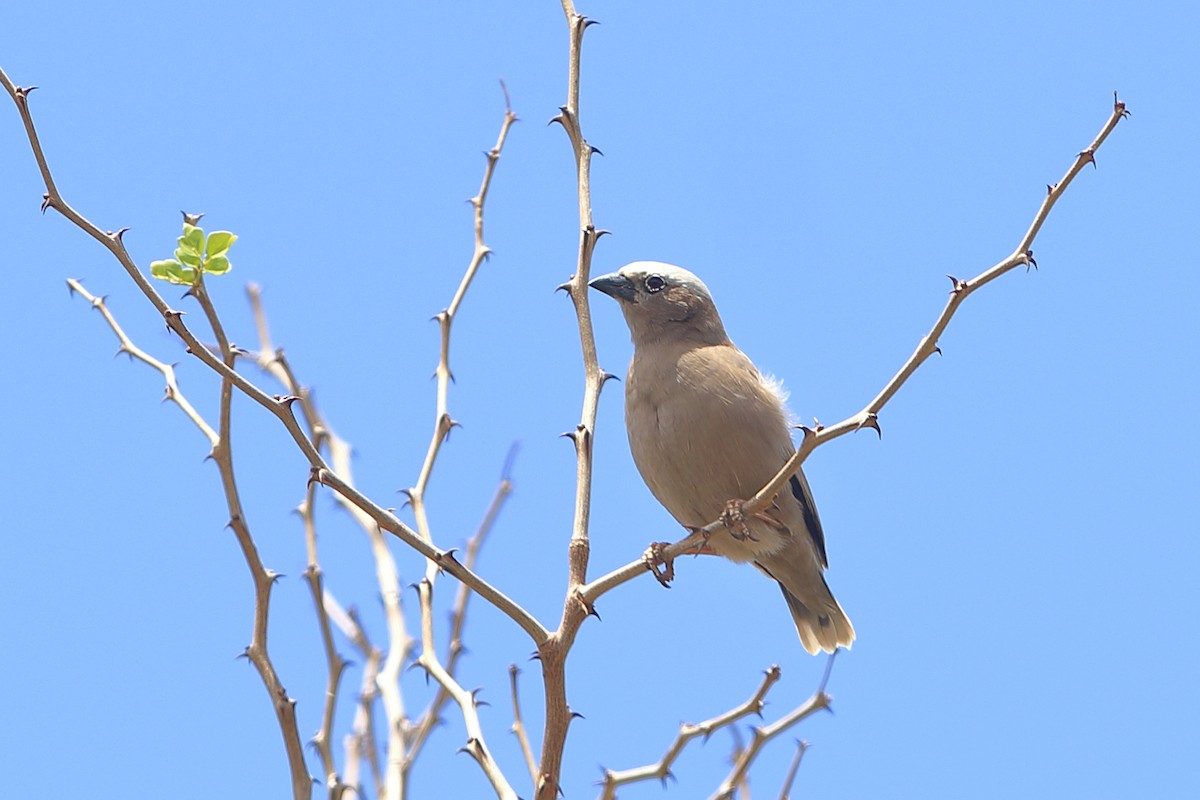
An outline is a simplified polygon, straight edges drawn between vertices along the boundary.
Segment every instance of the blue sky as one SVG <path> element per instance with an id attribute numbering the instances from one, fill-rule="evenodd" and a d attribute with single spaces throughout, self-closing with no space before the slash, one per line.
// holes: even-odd
<path id="1" fill-rule="evenodd" d="M 1012 251 L 1046 191 L 1102 126 L 1116 89 L 1133 111 L 1058 205 L 1034 247 L 1040 270 L 1010 273 L 968 300 L 931 359 L 883 412 L 883 434 L 846 437 L 818 450 L 806 466 L 827 532 L 832 586 L 860 635 L 831 675 L 835 713 L 810 720 L 768 750 L 751 775 L 756 797 L 777 797 L 796 737 L 811 741 L 795 795 L 836 797 L 1189 796 L 1198 789 L 1190 758 L 1200 704 L 1196 683 L 1198 398 L 1195 132 L 1200 123 L 1195 10 L 1178 4 L 1012 3 L 996 4 L 581 4 L 603 24 L 588 31 L 584 52 L 583 129 L 597 147 L 592 186 L 596 224 L 613 232 L 596 250 L 596 274 L 642 258 L 678 262 L 704 277 L 737 344 L 789 387 L 796 416 L 832 423 L 861 409 L 907 357 L 945 302 L 946 274 L 973 276 Z M 0 64 L 19 85 L 39 84 L 31 105 L 64 197 L 103 228 L 132 227 L 125 241 L 142 266 L 171 253 L 183 208 L 238 234 L 231 275 L 210 284 L 234 342 L 255 344 L 242 286 L 261 283 L 274 334 L 340 434 L 355 444 L 358 484 L 385 506 L 416 479 L 433 419 L 437 329 L 428 319 L 448 303 L 472 251 L 469 205 L 502 117 L 501 77 L 519 116 L 491 187 L 485 237 L 496 254 L 479 274 L 454 329 L 451 413 L 463 423 L 443 452 L 427 499 L 438 543 L 459 546 L 483 515 L 511 442 L 520 441 L 513 493 L 478 568 L 550 626 L 561 610 L 574 481 L 574 454 L 559 434 L 577 423 L 583 377 L 571 304 L 552 289 L 573 272 L 577 232 L 571 152 L 561 129 L 544 125 L 566 98 L 566 29 L 559 4 L 257 4 L 214 1 L 201 8 L 159 3 L 23 5 L 6 10 Z M 113 356 L 114 337 L 63 282 L 76 276 L 108 302 L 137 344 L 180 366 L 182 389 L 212 419 L 218 384 L 185 354 L 109 255 L 56 214 L 38 214 L 42 188 L 14 108 L 0 114 L 0 217 L 5 223 L 0 321 L 7 349 L 0 610 L 7 792 L 116 797 L 133 785 L 180 798 L 287 797 L 287 768 L 270 705 L 254 670 L 235 658 L 250 639 L 251 591 L 203 438 L 162 396 L 158 374 Z M 572 727 L 564 772 L 566 798 L 593 797 L 600 765 L 620 769 L 658 759 L 681 721 L 700 721 L 746 699 L 769 664 L 783 667 L 765 716 L 773 720 L 809 696 L 826 665 L 801 649 L 776 589 L 750 569 L 704 558 L 684 562 L 670 592 L 643 578 L 604 598 L 570 656 L 569 702 L 586 717 Z M 318 728 L 324 676 L 297 517 L 308 469 L 275 420 L 242 399 L 235 404 L 240 480 L 265 563 L 284 574 L 272 607 L 271 651 L 307 734 Z M 592 574 L 613 569 L 680 531 L 640 482 L 624 440 L 620 384 L 603 394 L 596 441 Z M 526 717 L 540 718 L 539 672 L 528 640 L 504 616 L 474 604 L 461 681 L 484 689 L 488 743 L 523 797 L 532 795 L 509 726 L 506 665 L 521 664 Z M 366 540 L 325 493 L 317 507 L 328 588 L 385 637 Z M 486 797 L 490 791 L 461 746 L 463 725 L 452 713 L 415 771 L 413 797 Z M 685 752 L 672 787 L 630 786 L 624 797 L 706 797 L 727 772 L 727 732 Z M 593 306 L 602 366 L 623 374 L 631 348 L 618 308 L 598 295 Z M 429 697 L 422 678 L 408 672 L 402 686 L 413 709 Z M 405 582 L 419 578 L 422 563 L 395 543 Z M 351 722 L 346 701 L 335 732 L 339 741 Z M 361 674 L 354 667 L 344 682 L 348 702 Z"/>

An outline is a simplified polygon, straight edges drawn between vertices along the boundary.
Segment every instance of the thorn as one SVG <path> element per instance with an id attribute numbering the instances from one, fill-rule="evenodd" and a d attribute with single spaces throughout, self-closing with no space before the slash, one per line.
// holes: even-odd
<path id="1" fill-rule="evenodd" d="M 586 720 L 585 716 L 578 712 L 572 710 L 570 713 L 570 718 L 574 719 Z"/>
<path id="2" fill-rule="evenodd" d="M 933 352 L 937 353 L 939 356 L 942 355 L 942 351 L 940 347 L 941 346 L 935 346 Z"/>
<path id="3" fill-rule="evenodd" d="M 591 153 L 600 155 L 603 158 L 604 154 L 598 147 L 589 144 L 588 146 Z"/>
<path id="4" fill-rule="evenodd" d="M 1058 185 L 1057 184 L 1051 185 L 1052 184 L 1047 184 L 1046 186 L 1047 190 L 1047 194 L 1049 195 L 1053 193 L 1054 186 Z"/>
<path id="5" fill-rule="evenodd" d="M 874 412 L 867 415 L 865 420 L 858 425 L 857 429 L 861 429 L 867 427 L 875 429 L 880 439 L 882 438 L 882 432 L 878 420 L 878 416 Z"/>
<path id="6" fill-rule="evenodd" d="M 1089 148 L 1078 153 L 1078 157 L 1083 158 L 1085 163 L 1089 162 L 1096 168 L 1095 150 L 1089 147 Z"/>
<path id="7" fill-rule="evenodd" d="M 203 212 L 196 214 L 190 214 L 187 212 L 181 210 L 181 214 L 183 218 L 183 223 L 196 226 L 205 215 Z"/>
<path id="8" fill-rule="evenodd" d="M 615 380 L 620 383 L 620 378 L 613 374 L 606 371 L 602 371 L 601 382 L 602 387 L 608 380 Z"/>
<path id="9" fill-rule="evenodd" d="M 1039 268 L 1038 267 L 1037 263 L 1033 256 L 1033 251 L 1031 249 L 1026 251 L 1025 255 L 1027 268 L 1027 273 L 1030 265 L 1035 269 Z"/>
<path id="10" fill-rule="evenodd" d="M 540 661 L 540 653 L 534 650 L 531 654 L 528 660 L 533 661 Z"/>
<path id="11" fill-rule="evenodd" d="M 51 205 L 51 197 L 49 193 L 43 193 L 43 201 L 40 207 L 41 212 L 44 214 Z"/>
<path id="12" fill-rule="evenodd" d="M 597 240 L 605 235 L 612 235 L 611 231 L 604 229 L 595 229 L 595 237 Z"/>
<path id="13" fill-rule="evenodd" d="M 573 442 L 577 443 L 577 431 L 570 431 L 559 434 L 560 438 L 570 438 Z"/>
<path id="14" fill-rule="evenodd" d="M 966 290 L 967 285 L 966 281 L 957 278 L 953 275 L 947 274 L 947 278 L 952 282 L 953 286 L 951 294 L 956 294 Z"/>
<path id="15" fill-rule="evenodd" d="M 562 291 L 570 295 L 571 285 L 571 281 L 566 282 L 562 283 L 555 287 L 555 292 Z"/>
<path id="16" fill-rule="evenodd" d="M 586 17 L 582 17 L 582 23 L 584 28 L 590 27 L 592 25 L 597 25 L 601 23 L 598 20 L 590 19 Z"/>
<path id="17" fill-rule="evenodd" d="M 123 235 L 131 229 L 127 226 L 121 228 L 114 233 L 110 234 L 117 242 L 123 244 Z"/>
<path id="18" fill-rule="evenodd" d="M 660 778 L 661 783 L 664 789 L 667 787 L 667 783 L 668 779 L 677 782 L 677 777 L 668 769 Z"/>

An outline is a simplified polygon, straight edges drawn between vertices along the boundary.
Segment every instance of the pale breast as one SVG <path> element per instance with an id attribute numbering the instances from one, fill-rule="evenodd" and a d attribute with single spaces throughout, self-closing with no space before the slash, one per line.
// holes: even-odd
<path id="1" fill-rule="evenodd" d="M 642 349 L 636 354 L 626 384 L 626 410 L 629 441 L 636 465 L 653 494 L 681 524 L 700 526 L 718 518 L 728 500 L 748 498 L 773 476 L 794 450 L 781 401 L 743 353 L 730 345 L 717 345 L 670 353 L 664 348 Z"/>

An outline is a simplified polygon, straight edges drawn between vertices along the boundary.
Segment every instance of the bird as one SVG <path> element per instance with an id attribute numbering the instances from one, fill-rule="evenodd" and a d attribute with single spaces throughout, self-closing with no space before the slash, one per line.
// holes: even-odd
<path id="1" fill-rule="evenodd" d="M 704 549 L 737 562 L 750 562 L 780 586 L 803 646 L 810 654 L 850 647 L 855 638 L 854 627 L 826 584 L 823 572 L 828 565 L 825 537 L 809 485 L 802 471 L 796 471 L 785 488 L 762 513 L 740 515 L 741 501 L 760 491 L 795 452 L 782 385 L 763 374 L 729 338 L 708 288 L 697 276 L 684 268 L 656 261 L 637 261 L 590 281 L 589 285 L 619 302 L 635 348 L 625 382 L 625 411 L 628 440 L 637 469 L 652 494 L 681 525 L 694 530 L 721 518 L 727 524 L 709 537 Z"/>

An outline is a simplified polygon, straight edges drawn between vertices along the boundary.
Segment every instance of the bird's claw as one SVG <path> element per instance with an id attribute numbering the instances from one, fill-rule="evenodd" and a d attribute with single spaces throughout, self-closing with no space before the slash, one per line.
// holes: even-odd
<path id="1" fill-rule="evenodd" d="M 666 556 L 665 551 L 669 543 L 663 542 L 652 542 L 643 554 L 643 562 L 661 585 L 665 588 L 670 588 L 670 582 L 674 580 L 675 575 L 674 568 L 674 559 Z"/>
<path id="2" fill-rule="evenodd" d="M 743 501 L 734 499 L 727 502 L 721 516 L 721 522 L 735 540 L 740 541 L 758 541 L 747 524 Z"/>

